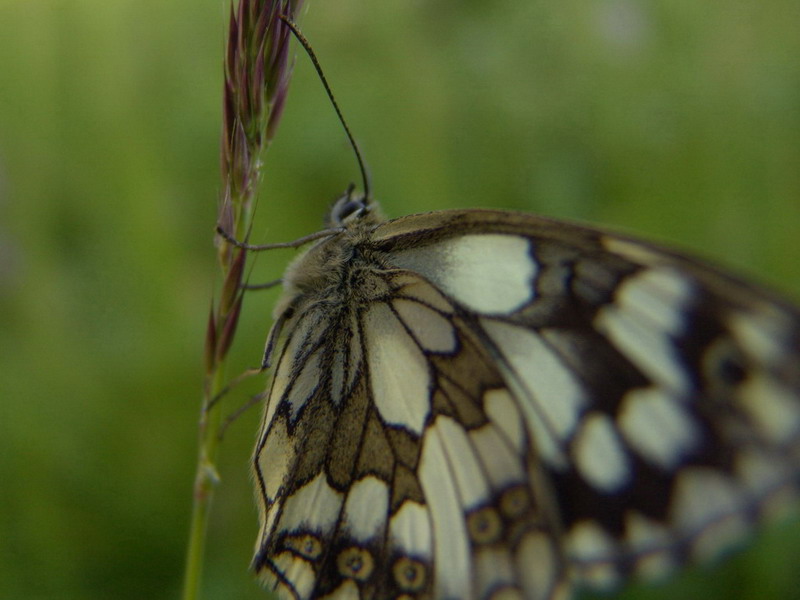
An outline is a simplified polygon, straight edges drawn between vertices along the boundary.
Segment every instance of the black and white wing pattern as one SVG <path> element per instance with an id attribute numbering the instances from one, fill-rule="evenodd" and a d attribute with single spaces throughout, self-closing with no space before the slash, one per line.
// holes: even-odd
<path id="1" fill-rule="evenodd" d="M 764 518 L 794 502 L 800 483 L 800 312 L 772 296 L 688 258 L 639 241 L 583 227 L 510 212 L 472 210 L 429 213 L 381 222 L 366 204 L 340 208 L 342 230 L 315 244 L 288 269 L 276 319 L 280 333 L 272 382 L 254 456 L 254 469 L 261 520 L 253 566 L 267 587 L 285 599 L 566 599 L 574 586 L 608 586 L 631 575 L 658 576 L 683 562 L 714 556 Z"/>

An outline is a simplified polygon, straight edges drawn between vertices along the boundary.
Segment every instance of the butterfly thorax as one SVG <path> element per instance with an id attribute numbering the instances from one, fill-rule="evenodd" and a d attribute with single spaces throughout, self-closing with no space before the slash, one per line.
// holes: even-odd
<path id="1" fill-rule="evenodd" d="M 387 256 L 373 247 L 369 241 L 372 230 L 384 219 L 371 212 L 344 224 L 344 230 L 315 244 L 291 263 L 283 278 L 284 292 L 276 307 L 275 318 L 285 315 L 287 310 L 291 313 L 302 312 L 312 305 L 327 304 L 333 308 L 346 306 L 355 307 L 364 305 L 389 292 L 389 286 L 383 274 L 389 267 Z"/>

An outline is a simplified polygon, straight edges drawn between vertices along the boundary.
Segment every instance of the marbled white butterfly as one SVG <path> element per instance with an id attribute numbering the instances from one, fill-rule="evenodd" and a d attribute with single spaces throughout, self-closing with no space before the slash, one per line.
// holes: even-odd
<path id="1" fill-rule="evenodd" d="M 275 364 L 253 461 L 261 524 L 253 565 L 266 586 L 283 599 L 421 599 L 541 600 L 567 597 L 574 586 L 605 587 L 632 575 L 656 577 L 685 562 L 714 556 L 747 533 L 756 522 L 794 504 L 800 487 L 800 311 L 774 296 L 693 259 L 646 242 L 584 226 L 519 213 L 487 210 L 443 211 L 385 221 L 367 192 L 359 197 L 350 190 L 333 205 L 327 228 L 287 270 L 264 361 Z"/>
<path id="2" fill-rule="evenodd" d="M 546 599 L 567 597 L 574 584 L 602 588 L 630 575 L 659 576 L 682 562 L 712 557 L 747 532 L 755 522 L 795 501 L 800 479 L 800 311 L 765 292 L 692 259 L 645 242 L 595 229 L 520 213 L 485 210 L 438 211 L 385 221 L 373 201 L 348 192 L 332 207 L 329 231 L 288 267 L 267 350 L 275 365 L 253 461 L 261 521 L 253 567 L 279 598 Z"/>

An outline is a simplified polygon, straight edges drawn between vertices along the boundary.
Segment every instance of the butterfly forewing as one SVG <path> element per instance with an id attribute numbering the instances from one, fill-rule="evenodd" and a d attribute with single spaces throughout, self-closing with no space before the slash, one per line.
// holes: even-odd
<path id="1" fill-rule="evenodd" d="M 712 556 L 749 529 L 750 524 L 794 498 L 799 477 L 800 451 L 800 316 L 793 308 L 694 261 L 640 242 L 590 229 L 514 213 L 475 210 L 432 213 L 378 223 L 368 218 L 352 220 L 344 232 L 317 243 L 289 269 L 280 317 L 284 334 L 254 459 L 262 525 L 253 566 L 284 598 L 552 598 L 566 595 L 571 583 L 606 586 L 630 574 L 659 575 L 685 560 Z"/>

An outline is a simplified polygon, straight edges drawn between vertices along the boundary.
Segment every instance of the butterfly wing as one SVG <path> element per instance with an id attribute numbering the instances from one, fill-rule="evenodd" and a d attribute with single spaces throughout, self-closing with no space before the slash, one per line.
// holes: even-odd
<path id="1" fill-rule="evenodd" d="M 469 316 L 485 347 L 489 348 L 520 411 L 553 490 L 561 521 L 563 549 L 574 577 L 594 586 L 610 583 L 631 572 L 657 576 L 683 560 L 713 556 L 747 531 L 750 524 L 796 496 L 800 475 L 800 319 L 797 310 L 765 293 L 686 257 L 627 238 L 526 215 L 489 211 L 454 211 L 401 219 L 379 227 L 373 239 L 392 248 L 393 263 L 423 275 Z"/>
<path id="2" fill-rule="evenodd" d="M 714 554 L 765 512 L 797 492 L 800 441 L 799 314 L 769 296 L 685 258 L 632 240 L 520 214 L 489 211 L 454 211 L 401 218 L 343 242 L 357 267 L 343 269 L 358 294 L 340 295 L 327 289 L 303 290 L 299 309 L 289 318 L 254 459 L 262 525 L 253 566 L 284 598 L 552 598 L 564 593 L 567 578 L 602 586 L 630 573 L 658 574 L 684 559 Z"/>
<path id="3" fill-rule="evenodd" d="M 563 572 L 551 506 L 537 504 L 540 493 L 533 484 L 539 467 L 519 412 L 492 357 L 451 303 L 428 282 L 402 269 L 380 275 L 385 291 L 363 307 L 312 308 L 293 319 L 280 357 L 270 395 L 267 417 L 255 455 L 255 472 L 264 515 L 254 565 L 268 586 L 286 598 L 487 598 L 500 592 L 533 598 L 552 598 Z"/>

